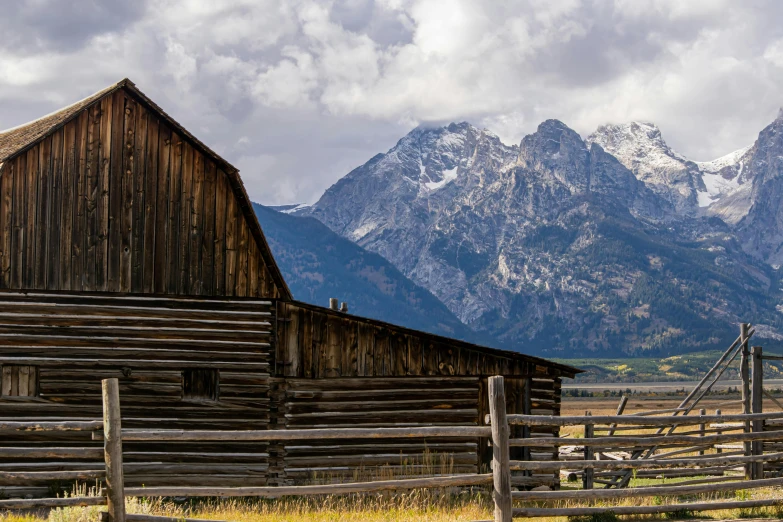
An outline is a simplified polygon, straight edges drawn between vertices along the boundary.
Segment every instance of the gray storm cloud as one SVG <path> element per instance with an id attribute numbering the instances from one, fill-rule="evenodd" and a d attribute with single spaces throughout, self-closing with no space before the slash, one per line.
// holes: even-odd
<path id="1" fill-rule="evenodd" d="M 15 3 L 0 20 L 0 129 L 17 125 L 72 102 L 127 76 L 198 136 L 240 168 L 251 197 L 263 203 L 310 202 L 347 171 L 393 145 L 405 133 L 422 122 L 467 120 L 495 131 L 506 142 L 517 142 L 546 118 L 558 118 L 586 136 L 600 124 L 640 119 L 656 122 L 673 148 L 699 161 L 717 157 L 748 144 L 783 104 L 783 25 L 783 3 L 775 0 L 747 2 L 658 0 L 477 2 L 469 0 L 226 1 L 209 3 L 200 1 L 117 2 L 30 0 Z"/>

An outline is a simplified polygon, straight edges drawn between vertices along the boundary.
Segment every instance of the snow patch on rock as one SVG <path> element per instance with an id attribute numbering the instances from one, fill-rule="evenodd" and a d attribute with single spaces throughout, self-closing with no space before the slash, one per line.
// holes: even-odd
<path id="1" fill-rule="evenodd" d="M 430 191 L 435 191 L 443 187 L 449 183 L 457 178 L 457 171 L 458 167 L 454 167 L 454 168 L 442 171 L 442 180 L 435 182 L 430 181 L 424 183 L 425 188 Z"/>

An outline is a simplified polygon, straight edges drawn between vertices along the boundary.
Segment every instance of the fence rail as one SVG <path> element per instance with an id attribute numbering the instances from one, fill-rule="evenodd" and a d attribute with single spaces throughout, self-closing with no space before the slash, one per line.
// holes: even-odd
<path id="1" fill-rule="evenodd" d="M 107 505 L 106 522 L 166 522 L 170 518 L 124 514 L 125 498 L 135 496 L 220 497 L 251 496 L 273 498 L 291 495 L 353 494 L 397 490 L 462 486 L 487 486 L 491 488 L 496 522 L 507 522 L 516 517 L 587 515 L 610 511 L 619 514 L 648 514 L 687 510 L 733 509 L 780 505 L 783 500 L 767 499 L 667 504 L 654 506 L 580 507 L 516 506 L 512 503 L 612 500 L 626 498 L 660 497 L 714 493 L 783 486 L 783 478 L 764 467 L 783 462 L 783 451 L 764 452 L 765 448 L 783 448 L 783 413 L 762 413 L 757 406 L 754 413 L 743 414 L 687 415 L 689 408 L 674 408 L 670 416 L 621 415 L 627 401 L 621 401 L 617 416 L 559 416 L 507 415 L 503 376 L 488 379 L 489 426 L 469 426 L 222 431 L 197 430 L 121 429 L 119 386 L 115 378 L 102 381 L 104 421 L 56 422 L 1 422 L 0 430 L 39 432 L 91 431 L 93 440 L 103 440 L 104 449 L 43 446 L 0 448 L 0 457 L 33 456 L 39 457 L 92 458 L 104 455 L 104 468 L 55 471 L 0 471 L 0 481 L 103 479 L 106 485 L 105 495 L 90 497 L 0 500 L 0 509 L 101 505 Z M 124 486 L 123 471 L 150 464 L 138 463 L 123 464 L 123 441 L 267 441 L 407 438 L 411 437 L 488 437 L 492 445 L 492 474 L 469 474 L 305 486 L 245 487 L 156 486 L 140 488 Z M 581 489 L 511 491 L 514 487 L 530 485 L 533 473 L 563 473 L 570 479 L 581 480 Z M 584 438 L 530 436 L 510 438 L 512 426 L 534 427 L 584 426 Z M 540 461 L 511 458 L 513 447 L 526 448 L 526 459 L 530 450 L 570 446 L 560 459 Z M 632 475 L 639 478 L 653 478 L 659 475 L 689 479 L 679 483 L 630 487 L 626 477 Z M 742 479 L 747 468 L 753 468 L 752 481 Z M 512 471 L 522 472 L 524 476 L 511 476 Z M 761 351 L 753 349 L 754 362 Z"/>

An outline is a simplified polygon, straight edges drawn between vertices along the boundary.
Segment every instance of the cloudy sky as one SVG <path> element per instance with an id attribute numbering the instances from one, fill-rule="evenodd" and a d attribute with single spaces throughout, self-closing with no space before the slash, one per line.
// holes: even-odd
<path id="1" fill-rule="evenodd" d="M 155 1 L 47 0 L 15 0 L 5 5 L 0 27 L 0 130 L 34 119 L 127 77 L 186 127 L 239 168 L 252 199 L 265 203 L 313 202 L 334 181 L 375 154 L 383 152 L 417 124 L 466 120 L 494 131 L 507 143 L 516 143 L 545 119 L 558 118 L 585 136 L 602 123 L 639 119 L 657 122 L 670 146 L 694 160 L 709 160 L 751 143 L 762 128 L 775 118 L 783 98 L 783 2 L 776 0 L 487 0 L 211 0 Z"/>

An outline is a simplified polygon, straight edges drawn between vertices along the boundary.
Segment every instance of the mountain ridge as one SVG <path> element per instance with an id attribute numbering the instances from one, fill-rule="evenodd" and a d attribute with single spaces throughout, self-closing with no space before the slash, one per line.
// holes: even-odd
<path id="1" fill-rule="evenodd" d="M 366 251 L 354 243 L 337 235 L 316 219 L 288 215 L 273 208 L 254 203 L 254 210 L 261 224 L 273 254 L 295 298 L 313 304 L 326 306 L 332 296 L 348 303 L 350 313 L 401 325 L 414 329 L 486 345 L 498 345 L 494 339 L 475 333 L 465 326 L 427 290 L 417 286 L 379 255 Z"/>
<path id="2" fill-rule="evenodd" d="M 547 120 L 517 145 L 504 145 L 496 135 L 463 122 L 438 127 L 414 129 L 386 153 L 377 155 L 333 184 L 315 204 L 297 209 L 293 214 L 313 216 L 337 233 L 386 258 L 411 280 L 430 291 L 463 322 L 510 345 L 538 344 L 537 353 L 552 355 L 582 347 L 596 354 L 669 353 L 719 346 L 718 337 L 736 329 L 729 323 L 747 321 L 763 323 L 775 336 L 783 329 L 775 307 L 779 299 L 776 269 L 765 259 L 776 256 L 775 241 L 783 244 L 783 234 L 773 240 L 749 233 L 738 237 L 737 230 L 761 219 L 742 206 L 765 197 L 753 188 L 760 175 L 752 166 L 745 168 L 762 149 L 772 159 L 770 149 L 756 144 L 721 162 L 692 162 L 671 149 L 653 123 L 638 123 L 602 126 L 585 139 L 559 120 Z M 778 187 L 778 176 L 766 176 L 766 182 Z M 740 311 L 728 304 L 742 302 Z M 723 220 L 733 213 L 739 219 Z"/>

